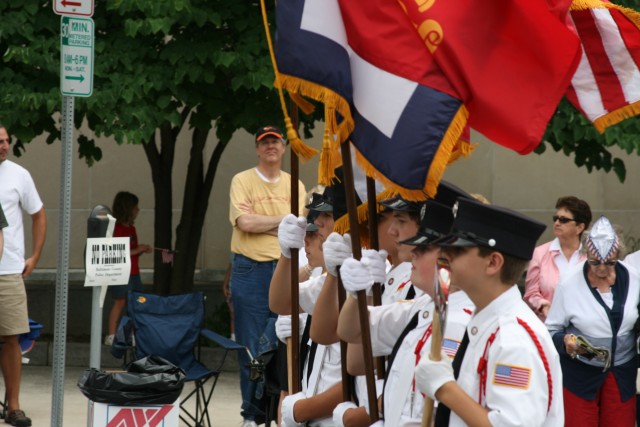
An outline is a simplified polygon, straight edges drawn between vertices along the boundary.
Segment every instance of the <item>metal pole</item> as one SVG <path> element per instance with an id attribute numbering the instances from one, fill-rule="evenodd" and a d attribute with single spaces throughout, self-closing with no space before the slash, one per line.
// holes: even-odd
<path id="1" fill-rule="evenodd" d="M 70 221 L 73 138 L 74 98 L 70 96 L 63 96 L 62 109 L 62 125 L 61 185 L 59 204 L 60 215 L 59 220 L 58 257 L 56 279 L 56 295 L 53 356 L 52 385 L 52 398 L 51 427 L 63 427 L 63 410 L 66 336 L 68 289 Z"/>
<path id="2" fill-rule="evenodd" d="M 102 286 L 94 286 L 92 290 L 92 301 L 91 324 L 90 347 L 90 357 L 89 366 L 92 368 L 100 369 L 101 359 L 101 342 L 103 309 L 101 305 L 101 296 Z"/>

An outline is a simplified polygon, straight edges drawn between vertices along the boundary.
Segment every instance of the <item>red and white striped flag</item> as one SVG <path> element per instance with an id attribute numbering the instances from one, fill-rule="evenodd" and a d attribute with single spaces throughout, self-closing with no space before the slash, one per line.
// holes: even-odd
<path id="1" fill-rule="evenodd" d="M 161 251 L 162 263 L 167 264 L 171 264 L 173 263 L 174 255 L 175 252 L 171 250 L 167 249 L 161 249 Z"/>
<path id="2" fill-rule="evenodd" d="M 578 7 L 576 0 L 571 9 L 570 16 L 581 41 L 582 55 L 579 65 L 573 77 L 566 97 L 589 119 L 600 132 L 624 119 L 640 114 L 640 14 L 632 10 L 624 8 L 603 0 L 591 0 Z"/>

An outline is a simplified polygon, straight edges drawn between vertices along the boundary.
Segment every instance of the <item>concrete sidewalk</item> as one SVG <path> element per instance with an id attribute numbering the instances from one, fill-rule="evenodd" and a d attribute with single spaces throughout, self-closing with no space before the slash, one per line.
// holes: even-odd
<path id="1" fill-rule="evenodd" d="M 46 427 L 51 425 L 52 391 L 52 367 L 25 365 L 23 369 L 23 375 L 21 389 L 21 406 L 32 420 L 34 427 Z M 240 425 L 242 420 L 240 413 L 241 397 L 239 385 L 238 371 L 222 372 L 213 394 L 210 410 L 213 425 L 223 427 Z M 66 367 L 65 374 L 63 413 L 63 426 L 70 427 L 88 426 L 87 414 L 88 406 L 88 400 L 80 391 L 76 384 L 85 368 L 79 367 Z M 4 384 L 0 377 L 0 390 L 4 390 Z M 188 390 L 192 386 L 186 385 L 184 391 Z M 186 425 L 181 422 L 181 426 Z"/>
<path id="2" fill-rule="evenodd" d="M 33 427 L 46 427 L 51 425 L 52 399 L 52 383 L 53 343 L 43 340 L 38 340 L 32 350 L 25 355 L 29 360 L 28 364 L 23 365 L 20 399 L 22 408 L 31 419 Z M 76 384 L 82 373 L 89 365 L 89 343 L 67 342 L 65 349 L 65 376 L 63 410 L 63 427 L 78 427 L 87 426 L 88 399 L 81 393 Z M 209 409 L 212 425 L 224 427 L 239 426 L 243 420 L 240 416 L 241 398 L 237 353 L 230 351 L 220 369 L 221 373 L 213 394 L 212 401 Z M 220 366 L 224 352 L 221 348 L 202 347 L 200 361 L 212 370 Z M 101 345 L 100 367 L 105 370 L 121 369 L 123 361 L 112 356 L 110 352 L 110 347 Z M 4 382 L 0 374 L 0 396 L 4 396 Z M 182 395 L 193 389 L 191 384 L 186 384 Z M 1 419 L 0 426 L 7 425 Z M 187 426 L 181 422 L 180 426 Z"/>

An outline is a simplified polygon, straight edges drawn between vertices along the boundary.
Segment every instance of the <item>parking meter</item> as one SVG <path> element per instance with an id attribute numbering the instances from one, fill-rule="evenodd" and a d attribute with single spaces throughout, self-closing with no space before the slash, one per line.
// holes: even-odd
<path id="1" fill-rule="evenodd" d="M 102 330 L 102 304 L 107 286 L 94 286 L 92 292 L 91 326 L 90 355 L 90 367 L 100 369 L 101 342 Z M 111 210 L 106 206 L 100 204 L 94 207 L 87 221 L 87 238 L 96 238 L 111 237 L 113 233 L 113 221 L 110 221 Z"/>
<path id="2" fill-rule="evenodd" d="M 93 238 L 108 237 L 107 233 L 109 226 L 109 220 L 107 215 L 111 215 L 112 213 L 110 209 L 106 206 L 101 204 L 94 207 L 87 221 L 87 238 Z"/>

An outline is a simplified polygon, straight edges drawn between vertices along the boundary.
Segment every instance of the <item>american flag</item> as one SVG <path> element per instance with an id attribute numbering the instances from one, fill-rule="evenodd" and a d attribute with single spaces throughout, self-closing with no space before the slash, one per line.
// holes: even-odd
<path id="1" fill-rule="evenodd" d="M 594 125 L 600 132 L 624 119 L 640 113 L 640 31 L 638 27 L 640 16 L 634 11 L 617 6 L 606 1 L 596 1 L 595 6 L 577 10 L 573 7 L 570 15 L 581 42 L 582 54 L 580 62 L 571 82 L 567 97 Z"/>
<path id="2" fill-rule="evenodd" d="M 458 350 L 460 343 L 461 342 L 451 339 L 445 338 L 443 341 L 442 345 L 442 349 L 448 357 L 453 358 L 454 358 Z"/>
<path id="3" fill-rule="evenodd" d="M 528 368 L 502 364 L 497 364 L 494 375 L 493 382 L 494 384 L 521 388 L 528 388 L 530 380 L 530 376 L 531 370 Z"/>
<path id="4" fill-rule="evenodd" d="M 164 248 L 154 248 L 162 253 L 161 254 L 162 263 L 167 264 L 172 264 L 174 259 L 174 255 L 176 251 Z"/>

